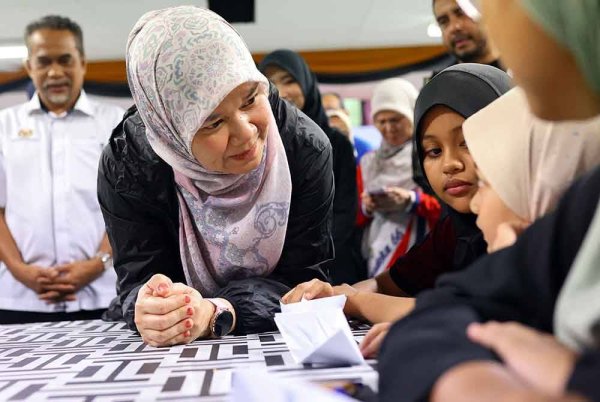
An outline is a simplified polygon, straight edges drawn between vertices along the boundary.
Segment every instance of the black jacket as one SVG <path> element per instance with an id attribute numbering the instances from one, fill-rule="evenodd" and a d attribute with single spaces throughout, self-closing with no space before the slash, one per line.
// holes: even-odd
<path id="1" fill-rule="evenodd" d="M 433 385 L 444 372 L 461 363 L 476 360 L 497 360 L 496 356 L 488 349 L 469 341 L 466 335 L 466 328 L 471 322 L 500 321 L 515 321 L 545 332 L 552 332 L 554 308 L 560 290 L 583 241 L 600 199 L 600 167 L 572 186 L 563 198 L 555 212 L 537 221 L 521 235 L 513 246 L 483 257 L 464 271 L 442 276 L 433 290 L 424 292 L 418 296 L 415 310 L 391 328 L 382 347 L 379 364 L 381 401 L 403 400 L 407 401 L 426 400 Z M 583 351 L 579 357 L 566 389 L 578 393 L 596 401 L 600 400 L 600 349 Z"/>
<path id="2" fill-rule="evenodd" d="M 113 133 L 101 157 L 98 179 L 98 194 L 113 252 L 115 270 L 118 276 L 117 295 L 108 312 L 113 317 L 123 317 L 131 329 L 135 329 L 134 308 L 139 287 L 157 273 L 165 274 L 174 282 L 186 283 L 179 252 L 179 209 L 172 168 L 156 155 L 147 141 L 144 125 L 135 107 L 131 107 Z M 230 282 L 217 296 L 226 298 L 234 305 L 237 317 L 236 333 L 260 332 L 274 328 L 273 315 L 279 308 L 279 298 L 292 287 L 311 278 L 328 279 L 320 265 L 334 256 L 331 234 L 331 218 L 334 193 L 331 147 L 327 138 L 319 127 L 301 112 L 281 100 L 273 86 L 269 94 L 269 99 L 279 130 L 286 153 L 292 179 L 292 192 L 287 231 L 281 257 L 276 268 L 268 278 L 254 278 Z"/>

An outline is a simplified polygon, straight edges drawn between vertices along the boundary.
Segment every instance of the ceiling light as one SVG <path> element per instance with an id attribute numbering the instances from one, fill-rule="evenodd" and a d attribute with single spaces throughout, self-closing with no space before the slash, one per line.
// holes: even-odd
<path id="1" fill-rule="evenodd" d="M 25 59 L 28 54 L 26 45 L 8 45 L 6 46 L 0 46 L 0 59 Z"/>
<path id="2" fill-rule="evenodd" d="M 475 21 L 479 21 L 481 18 L 479 3 L 479 1 L 473 0 L 457 0 L 458 4 L 466 15 Z"/>
<path id="3" fill-rule="evenodd" d="M 442 34 L 441 30 L 436 22 L 433 22 L 428 25 L 427 30 L 427 35 L 430 37 L 434 38 L 438 38 L 442 36 Z"/>

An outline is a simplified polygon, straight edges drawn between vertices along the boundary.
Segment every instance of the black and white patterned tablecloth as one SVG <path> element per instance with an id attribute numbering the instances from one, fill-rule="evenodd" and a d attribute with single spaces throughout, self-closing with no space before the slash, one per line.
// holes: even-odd
<path id="1" fill-rule="evenodd" d="M 141 338 L 126 328 L 124 323 L 109 323 L 96 320 L 0 326 L 0 400 L 73 401 L 189 400 L 225 401 L 231 388 L 231 377 L 234 369 L 265 368 L 276 376 L 299 378 L 316 382 L 340 379 L 357 380 L 376 387 L 377 375 L 372 365 L 335 368 L 320 368 L 295 364 L 278 332 L 193 342 L 189 344 L 167 348 L 153 348 L 142 343 Z M 354 326 L 353 332 L 358 341 L 366 332 L 366 327 Z"/>

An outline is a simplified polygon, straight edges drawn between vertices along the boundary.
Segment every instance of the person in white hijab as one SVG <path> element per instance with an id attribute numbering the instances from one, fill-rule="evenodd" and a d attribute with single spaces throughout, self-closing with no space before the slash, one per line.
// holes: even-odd
<path id="1" fill-rule="evenodd" d="M 380 148 L 364 155 L 360 162 L 360 170 L 364 190 L 361 196 L 361 208 L 364 215 L 372 218 L 363 235 L 363 255 L 367 260 L 369 277 L 374 277 L 390 268 L 396 259 L 425 237 L 429 229 L 426 217 L 419 216 L 416 212 L 422 192 L 413 180 L 412 163 L 412 141 L 414 108 L 418 93 L 412 84 L 402 78 L 393 78 L 382 81 L 375 87 L 371 101 L 371 112 L 374 125 L 381 132 L 382 140 Z M 435 221 L 437 217 L 429 220 Z"/>
<path id="2" fill-rule="evenodd" d="M 521 231 L 534 221 L 553 210 L 569 185 L 582 175 L 600 164 L 600 118 L 596 117 L 582 121 L 551 122 L 542 120 L 534 116 L 529 109 L 525 95 L 521 88 L 516 87 L 466 120 L 462 126 L 468 148 L 477 165 L 479 179 L 479 189 L 471 201 L 471 210 L 478 215 L 477 224 L 482 231 L 490 252 L 509 246 L 517 239 L 502 225 L 509 225 Z"/>
<path id="3" fill-rule="evenodd" d="M 158 346 L 188 343 L 199 337 L 218 337 L 234 330 L 243 333 L 274 329 L 273 314 L 278 307 L 278 299 L 293 285 L 308 278 L 326 278 L 319 265 L 333 257 L 329 220 L 333 188 L 330 147 L 321 129 L 303 115 L 283 102 L 258 70 L 244 41 L 226 21 L 212 11 L 190 6 L 183 6 L 148 12 L 135 25 L 129 36 L 127 47 L 127 76 L 138 113 L 128 115 L 113 134 L 112 147 L 106 150 L 99 177 L 99 196 L 115 252 L 115 266 L 119 279 L 118 304 L 122 304 L 123 315 L 132 329 L 137 329 L 148 344 Z"/>

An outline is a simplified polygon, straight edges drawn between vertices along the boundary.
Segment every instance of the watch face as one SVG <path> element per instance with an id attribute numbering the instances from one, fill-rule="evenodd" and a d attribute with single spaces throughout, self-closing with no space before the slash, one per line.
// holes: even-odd
<path id="1" fill-rule="evenodd" d="M 215 336 L 219 336 L 218 337 L 226 335 L 231 331 L 233 323 L 233 315 L 230 311 L 226 310 L 222 310 L 215 319 L 213 332 Z"/>

